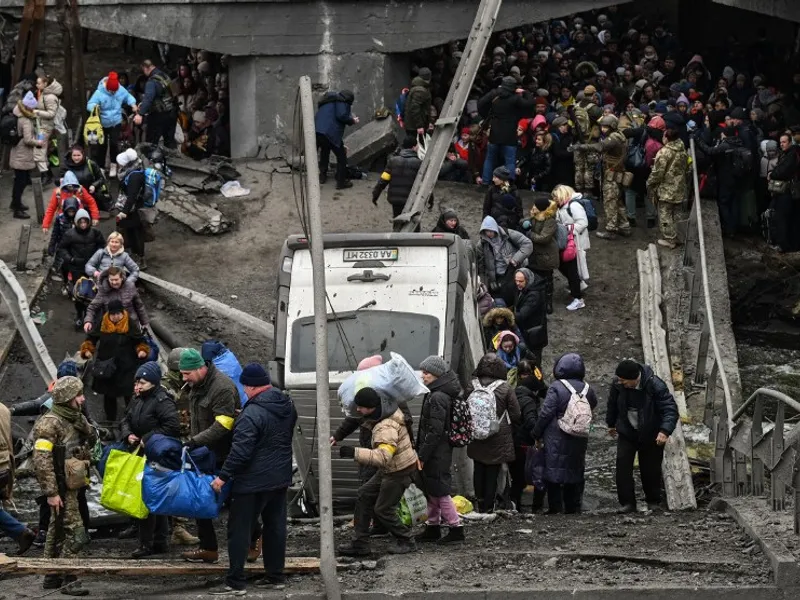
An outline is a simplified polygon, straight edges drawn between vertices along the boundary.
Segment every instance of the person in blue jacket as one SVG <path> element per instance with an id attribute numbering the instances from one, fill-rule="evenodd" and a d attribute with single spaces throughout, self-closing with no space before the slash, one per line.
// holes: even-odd
<path id="1" fill-rule="evenodd" d="M 260 516 L 263 524 L 262 537 L 263 541 L 264 577 L 255 582 L 256 587 L 263 589 L 282 589 L 286 583 L 284 574 L 287 532 L 287 490 L 292 481 L 292 438 L 298 415 L 290 398 L 280 390 L 272 386 L 269 376 L 261 364 L 250 363 L 243 369 L 240 379 L 249 399 L 234 422 L 231 450 L 212 486 L 218 493 L 227 482 L 232 481 L 231 501 L 228 524 L 229 568 L 223 585 L 209 592 L 213 595 L 243 595 L 241 591 L 247 588 L 244 568 L 255 522 Z"/>
<path id="2" fill-rule="evenodd" d="M 106 165 L 106 157 L 109 146 L 111 159 L 110 174 L 112 178 L 116 176 L 116 164 L 114 159 L 120 152 L 119 144 L 123 114 L 122 105 L 128 105 L 135 113 L 138 109 L 135 98 L 126 88 L 120 85 L 118 73 L 111 71 L 108 76 L 99 82 L 96 90 L 90 98 L 87 104 L 87 110 L 90 114 L 98 106 L 99 114 L 104 133 L 104 142 L 94 147 L 94 160 L 102 166 Z"/>
<path id="3" fill-rule="evenodd" d="M 337 189 L 353 187 L 347 176 L 347 158 L 343 140 L 345 127 L 359 123 L 359 119 L 351 113 L 351 109 L 354 99 L 354 93 L 348 90 L 343 90 L 339 92 L 329 92 L 320 100 L 315 120 L 315 127 L 317 144 L 320 151 L 319 169 L 320 173 L 320 183 L 326 183 L 331 151 L 336 156 L 337 162 L 336 177 Z"/>

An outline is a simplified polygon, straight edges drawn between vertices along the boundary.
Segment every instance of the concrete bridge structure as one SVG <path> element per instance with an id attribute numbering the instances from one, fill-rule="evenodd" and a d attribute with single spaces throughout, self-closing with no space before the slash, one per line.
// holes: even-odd
<path id="1" fill-rule="evenodd" d="M 231 55 L 230 68 L 232 154 L 236 157 L 256 156 L 260 149 L 273 156 L 284 153 L 291 132 L 298 77 L 308 74 L 319 91 L 347 87 L 356 93 L 355 111 L 366 122 L 377 107 L 392 106 L 399 89 L 409 81 L 408 52 L 468 37 L 479 1 L 470 0 L 80 0 L 80 22 L 86 28 L 208 50 Z M 505 0 L 495 26 L 496 31 L 624 2 L 612 0 Z M 713 0 L 718 3 L 800 22 L 800 0 Z M 0 0 L 0 9 L 21 10 L 25 0 Z M 665 14 L 677 10 L 679 0 L 660 0 Z M 55 10 L 48 10 L 47 19 L 57 19 Z M 56 5 L 54 0 L 47 0 L 48 7 Z"/>

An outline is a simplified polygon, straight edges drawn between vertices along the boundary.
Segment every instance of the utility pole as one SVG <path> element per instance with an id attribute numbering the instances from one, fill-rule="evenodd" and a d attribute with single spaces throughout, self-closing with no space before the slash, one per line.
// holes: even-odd
<path id="1" fill-rule="evenodd" d="M 341 596 L 336 571 L 337 566 L 334 549 L 331 452 L 330 439 L 330 410 L 325 272 L 318 160 L 314 119 L 314 107 L 310 77 L 304 75 L 300 80 L 300 94 L 305 155 L 309 231 L 308 240 L 312 262 L 315 323 L 317 415 L 317 441 L 320 530 L 320 568 L 327 600 L 340 600 Z"/>

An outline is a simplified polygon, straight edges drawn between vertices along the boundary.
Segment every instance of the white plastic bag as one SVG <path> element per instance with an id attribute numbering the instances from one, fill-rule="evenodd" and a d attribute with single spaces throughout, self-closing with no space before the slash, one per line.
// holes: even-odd
<path id="1" fill-rule="evenodd" d="M 225 198 L 230 198 L 246 196 L 250 194 L 250 189 L 242 187 L 239 181 L 229 181 L 221 186 L 220 191 Z"/>
<path id="2" fill-rule="evenodd" d="M 340 386 L 337 393 L 345 416 L 359 417 L 354 405 L 355 394 L 362 388 L 369 387 L 374 389 L 380 394 L 397 402 L 410 400 L 419 395 L 425 394 L 429 391 L 422 383 L 414 370 L 402 356 L 394 352 L 390 352 L 391 359 L 385 363 L 363 371 L 356 371 L 346 379 Z"/>
<path id="3" fill-rule="evenodd" d="M 417 488 L 415 484 L 411 483 L 406 489 L 398 507 L 398 516 L 404 525 L 412 527 L 423 522 L 427 519 L 427 500 L 423 492 Z"/>
<path id="4" fill-rule="evenodd" d="M 431 135 L 427 134 L 418 134 L 417 139 L 417 155 L 420 160 L 424 160 L 427 150 L 431 140 Z"/>
<path id="5" fill-rule="evenodd" d="M 180 145 L 184 144 L 185 140 L 185 135 L 179 120 L 178 121 L 175 130 L 174 139 L 177 144 Z"/>

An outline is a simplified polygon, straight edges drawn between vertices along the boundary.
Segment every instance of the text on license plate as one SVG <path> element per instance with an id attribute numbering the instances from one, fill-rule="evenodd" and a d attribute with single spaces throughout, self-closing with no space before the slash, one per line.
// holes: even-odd
<path id="1" fill-rule="evenodd" d="M 359 249 L 343 249 L 343 262 L 352 262 L 369 260 L 386 261 L 396 261 L 398 258 L 398 248 L 363 248 Z"/>

